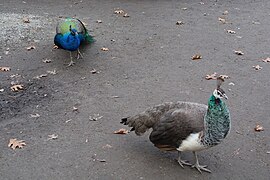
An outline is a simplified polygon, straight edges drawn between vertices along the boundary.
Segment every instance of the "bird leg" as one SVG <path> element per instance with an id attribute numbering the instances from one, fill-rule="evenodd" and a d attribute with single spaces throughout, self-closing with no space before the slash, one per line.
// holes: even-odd
<path id="1" fill-rule="evenodd" d="M 187 162 L 189 161 L 183 160 L 181 158 L 181 153 L 182 152 L 178 151 L 178 159 L 177 160 L 179 164 L 183 169 L 185 167 L 182 165 L 186 165 L 190 166 L 193 165 Z"/>
<path id="2" fill-rule="evenodd" d="M 81 58 L 79 57 L 83 58 L 83 57 L 80 51 L 79 50 L 78 48 L 77 51 L 77 59 Z"/>
<path id="3" fill-rule="evenodd" d="M 73 62 L 72 58 L 72 54 L 70 50 L 70 64 L 69 62 L 68 66 L 71 66 L 75 64 L 75 62 Z"/>
<path id="4" fill-rule="evenodd" d="M 197 169 L 201 174 L 203 170 L 204 171 L 211 173 L 211 171 L 205 167 L 207 167 L 207 165 L 200 165 L 198 159 L 197 154 L 194 150 L 193 155 L 194 153 L 195 163 L 196 164 L 192 165 L 192 167 Z"/>

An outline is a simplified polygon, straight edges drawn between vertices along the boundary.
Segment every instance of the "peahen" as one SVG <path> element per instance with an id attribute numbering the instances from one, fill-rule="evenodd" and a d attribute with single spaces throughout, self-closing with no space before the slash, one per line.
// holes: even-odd
<path id="1" fill-rule="evenodd" d="M 221 99 L 223 98 L 228 99 L 223 89 L 220 86 L 224 80 L 220 76 L 217 80 L 217 87 L 213 92 L 208 101 L 208 106 L 201 104 L 189 102 L 182 102 L 180 101 L 175 103 L 169 102 L 158 105 L 134 116 L 122 119 L 121 123 L 130 127 L 132 127 L 131 131 L 135 131 L 136 135 L 143 135 L 148 129 L 152 128 L 152 131 L 149 137 L 150 141 L 158 148 L 165 151 L 171 151 L 175 150 L 178 151 L 178 162 L 183 168 L 183 165 L 188 165 L 196 168 L 200 173 L 201 171 L 212 172 L 204 166 L 199 164 L 198 158 L 196 152 L 202 150 L 207 149 L 218 144 L 228 135 L 231 125 L 230 113 L 225 103 Z M 185 151 L 192 151 L 194 154 L 195 164 L 193 165 L 184 160 L 181 159 L 181 152 Z"/>
<path id="2" fill-rule="evenodd" d="M 82 54 L 79 50 L 79 46 L 84 42 L 86 42 L 91 43 L 95 41 L 91 35 L 89 35 L 87 30 L 83 23 L 78 19 L 72 18 L 66 18 L 64 19 L 58 23 L 56 29 L 56 34 L 54 40 L 55 45 L 59 46 L 57 47 L 59 48 L 70 51 L 70 62 L 67 66 L 72 66 L 74 63 L 72 59 L 72 55 L 71 52 L 73 51 L 77 51 L 77 59 L 82 58 Z"/>

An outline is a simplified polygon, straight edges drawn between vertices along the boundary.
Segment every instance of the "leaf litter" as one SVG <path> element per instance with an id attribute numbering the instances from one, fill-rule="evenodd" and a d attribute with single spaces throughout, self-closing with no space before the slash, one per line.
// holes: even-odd
<path id="1" fill-rule="evenodd" d="M 24 89 L 23 86 L 24 85 L 18 84 L 11 86 L 11 89 L 13 92 L 17 92 Z"/>
<path id="2" fill-rule="evenodd" d="M 263 131 L 264 131 L 264 130 L 263 126 L 262 126 L 258 124 L 257 124 L 254 129 L 254 130 L 258 132 Z"/>
<path id="3" fill-rule="evenodd" d="M 114 134 L 128 134 L 130 132 L 127 130 L 122 128 L 116 131 L 114 131 Z"/>
<path id="4" fill-rule="evenodd" d="M 257 65 L 252 67 L 256 70 L 261 70 L 263 68 L 259 65 Z"/>
<path id="5" fill-rule="evenodd" d="M 14 151 L 16 148 L 20 148 L 20 149 L 24 147 L 26 144 L 24 140 L 17 140 L 15 137 L 14 139 L 10 139 L 8 146 L 9 147 L 13 149 Z"/>
<path id="6" fill-rule="evenodd" d="M 202 59 L 202 55 L 198 54 L 196 54 L 192 56 L 192 60 L 197 60 Z"/>
<path id="7" fill-rule="evenodd" d="M 5 72 L 10 71 L 10 67 L 0 67 L 0 71 L 3 72 Z"/>

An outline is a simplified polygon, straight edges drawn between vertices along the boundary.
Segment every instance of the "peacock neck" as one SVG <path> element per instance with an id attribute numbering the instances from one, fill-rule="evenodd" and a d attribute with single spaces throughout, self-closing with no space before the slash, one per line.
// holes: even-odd
<path id="1" fill-rule="evenodd" d="M 228 109 L 226 105 L 221 99 L 217 98 L 213 95 L 209 98 L 208 103 L 208 109 L 204 119 L 205 128 L 204 132 L 204 136 L 202 140 L 203 144 L 207 146 L 213 146 L 219 144 L 227 135 L 230 129 L 230 114 Z"/>

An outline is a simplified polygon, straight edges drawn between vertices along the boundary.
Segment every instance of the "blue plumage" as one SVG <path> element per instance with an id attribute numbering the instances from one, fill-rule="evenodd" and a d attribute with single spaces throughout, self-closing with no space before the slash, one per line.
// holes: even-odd
<path id="1" fill-rule="evenodd" d="M 84 42 L 92 43 L 95 40 L 88 34 L 87 30 L 82 22 L 78 19 L 71 18 L 67 18 L 62 21 L 63 22 L 58 23 L 58 24 L 56 28 L 56 34 L 54 40 L 55 45 L 62 49 L 70 51 L 70 56 L 71 62 L 70 60 L 69 66 L 73 65 L 74 64 L 71 53 L 73 51 L 77 51 L 77 59 L 78 59 L 83 56 L 82 55 L 79 50 L 80 45 Z"/>

